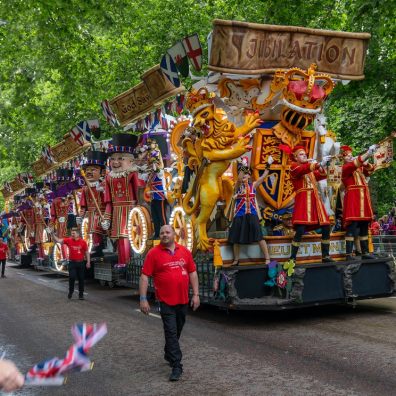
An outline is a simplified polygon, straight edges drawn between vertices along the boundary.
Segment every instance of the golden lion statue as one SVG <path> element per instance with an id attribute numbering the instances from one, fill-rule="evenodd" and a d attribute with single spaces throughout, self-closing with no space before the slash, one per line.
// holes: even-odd
<path id="1" fill-rule="evenodd" d="M 195 129 L 201 131 L 201 136 L 188 137 L 183 140 L 183 146 L 188 158 L 188 166 L 196 171 L 196 178 L 183 199 L 183 208 L 186 214 L 196 216 L 194 223 L 198 249 L 206 251 L 212 247 L 207 234 L 207 225 L 212 213 L 216 208 L 216 203 L 220 200 L 225 200 L 228 206 L 233 193 L 233 184 L 231 180 L 222 176 L 229 166 L 232 160 L 239 157 L 251 149 L 249 145 L 250 138 L 248 134 L 260 124 L 259 115 L 255 113 L 246 116 L 244 124 L 238 128 L 221 114 L 217 113 L 211 97 L 206 88 L 202 88 L 198 91 L 192 92 L 188 96 L 186 106 L 194 118 L 193 124 Z M 193 206 L 189 206 L 191 198 L 194 198 Z"/>

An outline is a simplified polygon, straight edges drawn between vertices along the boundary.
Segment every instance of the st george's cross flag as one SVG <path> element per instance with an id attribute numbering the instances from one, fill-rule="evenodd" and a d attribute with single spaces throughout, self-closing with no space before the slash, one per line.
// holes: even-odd
<path id="1" fill-rule="evenodd" d="M 76 126 L 69 131 L 69 133 L 73 139 L 75 141 L 81 146 L 85 145 L 84 144 L 84 138 L 83 134 L 80 129 Z"/>
<path id="2" fill-rule="evenodd" d="M 199 38 L 198 34 L 194 34 L 189 36 L 182 39 L 182 43 L 187 55 L 196 71 L 200 71 L 202 67 L 202 47 Z"/>
<path id="3" fill-rule="evenodd" d="M 181 41 L 179 41 L 173 46 L 167 50 L 167 52 L 171 57 L 176 66 L 179 71 L 179 72 L 183 77 L 187 77 L 189 74 L 189 67 L 188 58 L 185 50 Z"/>
<path id="4" fill-rule="evenodd" d="M 162 58 L 160 64 L 161 69 L 162 71 L 165 75 L 175 87 L 179 87 L 180 85 L 180 80 L 178 74 L 178 70 L 170 55 L 169 54 L 165 54 Z"/>

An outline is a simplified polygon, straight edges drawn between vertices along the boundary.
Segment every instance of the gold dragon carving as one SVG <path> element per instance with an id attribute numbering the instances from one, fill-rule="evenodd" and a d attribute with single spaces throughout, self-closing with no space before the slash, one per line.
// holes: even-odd
<path id="1" fill-rule="evenodd" d="M 225 200 L 228 207 L 233 193 L 233 184 L 231 180 L 223 176 L 232 161 L 250 150 L 249 142 L 250 138 L 249 133 L 260 124 L 259 115 L 255 113 L 247 115 L 242 126 L 237 127 L 220 113 L 216 112 L 212 97 L 204 87 L 198 91 L 190 92 L 187 99 L 186 106 L 194 118 L 193 123 L 195 129 L 201 130 L 201 135 L 193 139 L 185 138 L 183 142 L 184 149 L 187 154 L 189 167 L 195 170 L 196 176 L 194 183 L 190 187 L 183 199 L 183 208 L 187 215 L 193 216 L 194 221 L 197 249 L 204 251 L 210 250 L 212 246 L 207 234 L 207 225 L 218 201 Z M 193 198 L 192 207 L 190 202 Z"/>

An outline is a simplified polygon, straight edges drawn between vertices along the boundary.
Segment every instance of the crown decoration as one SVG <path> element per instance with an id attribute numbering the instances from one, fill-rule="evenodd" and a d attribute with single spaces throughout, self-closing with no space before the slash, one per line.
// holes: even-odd
<path id="1" fill-rule="evenodd" d="M 292 68 L 284 73 L 283 82 L 283 103 L 288 107 L 294 110 L 302 113 L 315 114 L 320 112 L 324 101 L 334 88 L 335 84 L 329 75 L 316 72 L 317 66 L 316 64 L 311 64 L 307 71 L 305 71 L 299 68 Z"/>
<path id="2" fill-rule="evenodd" d="M 186 102 L 186 106 L 193 117 L 202 109 L 213 105 L 214 96 L 210 94 L 206 88 L 201 88 L 198 90 L 193 90 L 188 93 Z"/>

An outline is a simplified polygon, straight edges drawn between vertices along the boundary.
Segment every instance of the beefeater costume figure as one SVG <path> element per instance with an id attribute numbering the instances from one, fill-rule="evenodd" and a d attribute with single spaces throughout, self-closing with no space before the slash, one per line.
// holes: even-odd
<path id="1" fill-rule="evenodd" d="M 53 199 L 50 212 L 51 216 L 50 225 L 55 231 L 58 238 L 65 238 L 67 235 L 67 223 L 70 201 L 69 197 L 57 197 Z M 65 183 L 70 181 L 73 175 L 73 169 L 58 169 L 56 172 L 58 185 L 57 190 Z M 62 243 L 61 247 L 62 255 L 65 260 L 68 256 L 68 253 L 66 245 Z"/>
<path id="2" fill-rule="evenodd" d="M 295 146 L 291 152 L 292 162 L 290 168 L 290 174 L 295 193 L 295 200 L 292 220 L 293 226 L 296 232 L 292 242 L 291 259 L 296 260 L 297 255 L 302 237 L 305 231 L 321 228 L 322 232 L 322 236 L 321 245 L 323 262 L 333 262 L 334 260 L 330 258 L 329 252 L 330 242 L 330 222 L 329 218 L 319 194 L 316 182 L 327 178 L 325 168 L 329 158 L 326 156 L 320 164 L 316 162 L 308 160 L 306 151 L 303 146 Z"/>
<path id="3" fill-rule="evenodd" d="M 30 196 L 35 193 L 35 189 L 31 187 L 29 187 L 25 189 L 25 193 L 27 197 L 24 202 L 28 202 L 32 204 L 32 206 L 28 208 L 21 210 L 21 221 L 24 225 L 25 223 L 26 230 L 29 240 L 29 244 L 30 246 L 26 248 L 30 248 L 34 245 L 35 241 L 34 231 L 35 227 L 34 222 L 34 212 L 33 205 L 31 201 Z"/>
<path id="4" fill-rule="evenodd" d="M 90 190 L 87 185 L 82 188 L 80 200 L 80 216 L 88 218 L 88 227 L 87 232 L 92 235 L 92 241 L 93 245 L 91 253 L 91 256 L 102 256 L 106 232 L 102 227 L 100 214 L 97 209 L 94 199 L 95 199 L 102 215 L 104 215 L 106 206 L 104 200 L 104 184 L 101 178 L 105 176 L 106 163 L 107 161 L 107 153 L 96 151 L 91 151 L 87 153 L 82 165 L 82 168 L 85 173 L 86 178 L 90 186 Z"/>
<path id="5" fill-rule="evenodd" d="M 134 159 L 133 152 L 137 143 L 138 137 L 130 134 L 121 133 L 114 135 L 108 149 L 109 159 L 109 163 L 111 170 L 105 179 L 105 195 L 104 199 L 106 206 L 104 218 L 102 225 L 103 229 L 110 230 L 110 238 L 117 240 L 118 263 L 116 266 L 123 269 L 130 261 L 130 245 L 128 237 L 128 217 L 130 211 L 137 203 L 139 181 L 136 167 L 134 163 Z"/>
<path id="6" fill-rule="evenodd" d="M 359 236 L 363 259 L 374 259 L 375 257 L 369 254 L 368 241 L 368 233 L 369 225 L 373 218 L 373 212 L 371 203 L 370 194 L 366 179 L 369 176 L 375 171 L 375 166 L 366 161 L 374 154 L 377 147 L 376 145 L 372 145 L 365 154 L 353 157 L 352 152 L 352 148 L 348 146 L 342 146 L 341 151 L 344 160 L 344 164 L 342 168 L 342 182 L 345 187 L 345 191 L 343 209 L 343 215 L 344 225 L 346 229 L 346 249 L 347 259 L 352 260 L 357 259 L 352 256 L 354 238 Z"/>
<path id="7" fill-rule="evenodd" d="M 44 207 L 45 203 L 44 200 L 44 196 L 41 191 L 45 184 L 40 182 L 35 184 L 36 191 L 35 196 L 36 197 L 33 210 L 34 210 L 34 226 L 35 242 L 37 246 L 38 256 L 38 260 L 44 260 L 44 255 L 43 242 L 44 244 L 43 235 L 44 231 L 46 227 L 45 218 Z"/>

